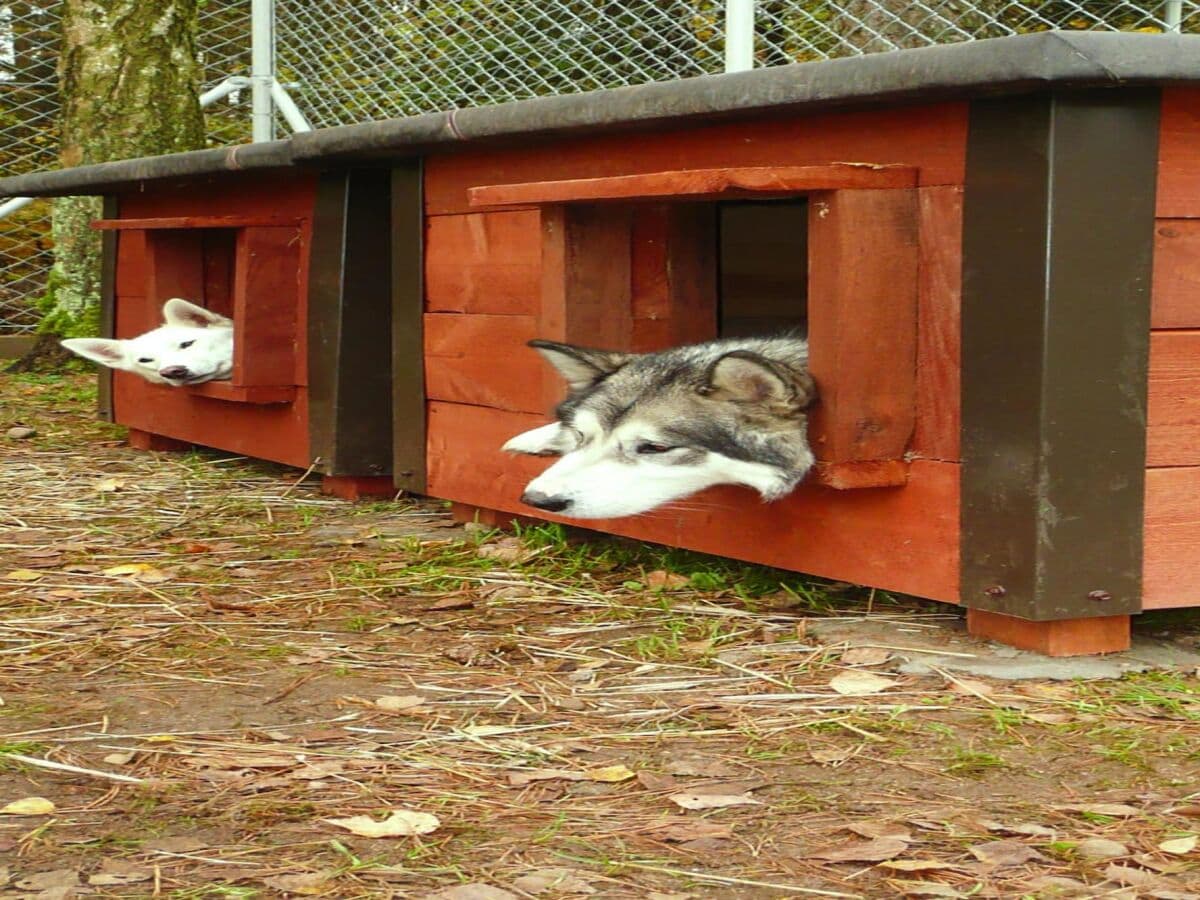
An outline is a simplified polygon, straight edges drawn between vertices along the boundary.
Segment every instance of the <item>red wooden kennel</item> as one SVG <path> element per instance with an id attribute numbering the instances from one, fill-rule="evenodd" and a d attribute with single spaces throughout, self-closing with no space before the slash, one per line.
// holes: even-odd
<path id="1" fill-rule="evenodd" d="M 1042 34 L 421 116 L 296 135 L 269 178 L 206 171 L 179 182 L 161 174 L 179 156 L 141 162 L 141 181 L 123 169 L 106 183 L 85 169 L 0 181 L 0 193 L 66 193 L 85 184 L 121 199 L 120 217 L 269 214 L 295 218 L 300 250 L 271 270 L 281 285 L 294 267 L 309 304 L 298 303 L 298 352 L 313 379 L 314 291 L 350 303 L 346 281 L 388 286 L 392 307 L 392 466 L 397 486 L 451 500 L 462 515 L 557 517 L 520 505 L 521 489 L 547 462 L 500 454 L 505 439 L 545 421 L 562 388 L 524 342 L 535 336 L 638 351 L 794 323 L 807 327 L 821 398 L 811 431 L 820 466 L 808 485 L 770 506 L 741 488 L 711 490 L 700 507 L 587 525 L 612 532 L 965 605 L 970 631 L 1053 654 L 1109 651 L 1127 646 L 1132 613 L 1200 603 L 1200 260 L 1200 38 L 1162 35 Z M 390 216 L 378 207 L 359 216 L 361 239 L 391 233 L 390 271 L 355 276 L 350 238 L 315 272 L 322 183 L 346 185 L 391 171 Z M 313 400 L 302 384 L 251 383 L 242 376 L 218 391 L 295 388 L 284 451 L 262 453 L 260 413 L 227 424 L 233 449 L 304 466 L 312 461 Z M 181 397 L 157 419 L 123 405 L 125 385 L 114 389 L 117 418 L 143 431 L 211 444 L 212 422 L 184 428 L 208 397 Z M 122 318 L 134 291 L 117 286 L 117 329 L 138 330 L 145 321 Z M 343 356 L 380 331 L 350 329 L 338 345 Z M 211 197 L 183 201 L 200 176 Z M 133 272 L 117 243 L 117 279 Z M 358 420 L 348 411 L 322 440 Z"/>

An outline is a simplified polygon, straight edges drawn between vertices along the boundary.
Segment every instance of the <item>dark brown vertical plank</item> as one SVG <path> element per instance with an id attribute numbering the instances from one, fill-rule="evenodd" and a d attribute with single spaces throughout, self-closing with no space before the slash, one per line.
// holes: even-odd
<path id="1" fill-rule="evenodd" d="M 1124 615 L 1141 609 L 1143 512 L 1146 447 L 1148 349 L 1159 113 L 1159 92 L 1145 88 L 1051 93 L 974 102 L 971 112 L 964 214 L 962 333 L 962 599 L 967 606 L 1038 621 Z"/>
<path id="2" fill-rule="evenodd" d="M 426 489 L 426 391 L 424 371 L 424 227 L 422 167 L 418 160 L 395 165 L 391 172 L 391 360 L 392 471 L 395 487 L 422 494 Z"/>
<path id="3" fill-rule="evenodd" d="M 101 235 L 100 325 L 100 337 L 115 338 L 115 309 L 116 301 L 118 232 L 103 231 Z M 112 386 L 112 370 L 102 365 L 99 369 L 97 412 L 99 418 L 105 421 L 114 421 Z M 107 195 L 103 198 L 102 217 L 106 219 L 116 219 L 119 214 L 119 204 L 116 195 Z"/>

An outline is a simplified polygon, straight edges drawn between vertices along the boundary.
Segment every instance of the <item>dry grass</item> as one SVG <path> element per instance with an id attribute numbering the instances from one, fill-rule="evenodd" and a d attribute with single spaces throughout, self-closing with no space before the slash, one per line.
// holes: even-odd
<path id="1" fill-rule="evenodd" d="M 697 556 L 619 542 L 582 543 L 551 527 L 512 537 L 452 526 L 440 504 L 418 500 L 354 506 L 322 497 L 296 473 L 215 453 L 138 454 L 122 446 L 118 430 L 89 420 L 90 381 L 78 376 L 0 380 L 0 429 L 23 423 L 39 430 L 32 439 L 0 443 L 0 803 L 41 796 L 55 805 L 43 815 L 0 815 L 0 896 L 69 896 L 76 881 L 93 897 L 431 897 L 553 897 L 994 896 L 1181 897 L 1200 889 L 1200 860 L 1189 844 L 1200 829 L 1200 688 L 1193 673 L 1159 673 L 1107 683 L 993 683 L 954 675 L 898 676 L 891 668 L 908 631 L 955 628 L 954 611 Z M 820 644 L 804 627 L 816 618 L 867 614 L 896 632 L 883 649 Z M 436 815 L 436 828 L 418 836 L 363 838 L 328 820 L 397 810 Z M 886 677 L 861 696 L 839 693 L 848 672 Z"/>

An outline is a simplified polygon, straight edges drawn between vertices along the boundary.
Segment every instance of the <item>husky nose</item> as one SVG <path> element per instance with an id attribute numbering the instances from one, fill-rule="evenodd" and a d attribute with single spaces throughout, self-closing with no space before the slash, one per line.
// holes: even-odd
<path id="1" fill-rule="evenodd" d="M 561 497 L 553 496 L 534 491 L 526 491 L 520 498 L 522 503 L 550 512 L 560 512 L 570 508 L 571 500 Z"/>
<path id="2" fill-rule="evenodd" d="M 188 369 L 184 366 L 172 366 L 160 370 L 159 375 L 164 378 L 174 380 L 182 380 L 187 378 L 190 374 Z"/>

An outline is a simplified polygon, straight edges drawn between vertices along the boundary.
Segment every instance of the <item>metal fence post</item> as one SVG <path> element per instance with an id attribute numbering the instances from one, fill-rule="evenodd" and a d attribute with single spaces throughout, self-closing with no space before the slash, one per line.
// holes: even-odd
<path id="1" fill-rule="evenodd" d="M 252 139 L 255 143 L 274 139 L 274 124 L 273 103 L 271 89 L 275 79 L 274 60 L 274 0 L 251 0 L 251 35 L 252 51 L 251 74 L 252 106 Z"/>
<path id="2" fill-rule="evenodd" d="M 726 0 L 725 15 L 726 30 L 724 71 L 729 72 L 743 71 L 752 69 L 754 64 L 755 9 L 755 0 Z"/>

